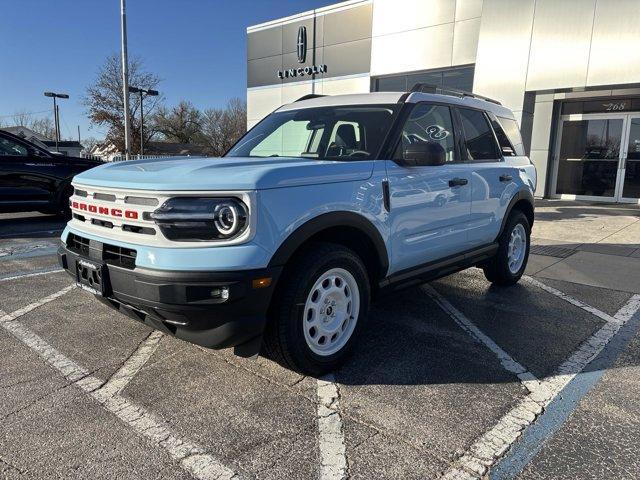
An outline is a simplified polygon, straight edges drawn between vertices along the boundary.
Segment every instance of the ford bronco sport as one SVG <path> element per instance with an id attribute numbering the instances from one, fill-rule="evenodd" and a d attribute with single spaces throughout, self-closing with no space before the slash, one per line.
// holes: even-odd
<path id="1" fill-rule="evenodd" d="M 322 374 L 341 365 L 365 325 L 370 303 L 380 292 L 423 282 L 473 266 L 482 268 L 488 281 L 507 286 L 519 281 L 527 264 L 534 211 L 535 169 L 525 154 L 513 113 L 495 101 L 462 92 L 446 92 L 419 85 L 410 93 L 377 93 L 335 96 L 310 95 L 278 109 L 252 128 L 223 158 L 171 158 L 110 163 L 75 176 L 70 204 L 73 216 L 63 233 L 59 261 L 80 285 L 106 304 L 150 326 L 177 337 L 210 348 L 234 347 L 237 355 L 254 356 L 261 351 L 285 365 L 305 373 Z"/>

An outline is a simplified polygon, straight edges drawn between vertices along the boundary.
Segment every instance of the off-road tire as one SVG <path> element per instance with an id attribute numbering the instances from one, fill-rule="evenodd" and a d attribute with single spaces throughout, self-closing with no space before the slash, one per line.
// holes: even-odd
<path id="1" fill-rule="evenodd" d="M 320 376 L 334 370 L 344 363 L 350 352 L 362 329 L 368 314 L 371 292 L 367 270 L 359 256 L 351 250 L 341 245 L 321 242 L 311 244 L 283 270 L 270 312 L 270 317 L 263 339 L 264 353 L 273 360 L 286 367 L 306 375 Z M 338 351 L 331 355 L 323 356 L 314 353 L 305 340 L 304 327 L 304 305 L 311 290 L 318 279 L 326 272 L 335 268 L 340 268 L 349 272 L 355 278 L 359 292 L 359 310 L 354 329 L 346 344 Z"/>
<path id="2" fill-rule="evenodd" d="M 62 188 L 57 205 L 57 207 L 54 213 L 62 219 L 66 220 L 70 220 L 72 216 L 71 209 L 69 203 L 69 198 L 73 195 L 74 189 L 70 184 L 68 184 Z"/>
<path id="3" fill-rule="evenodd" d="M 498 240 L 499 247 L 496 255 L 482 266 L 486 279 L 492 283 L 497 285 L 506 286 L 513 285 L 518 282 L 524 273 L 528 260 L 530 248 L 530 236 L 531 230 L 529 222 L 525 214 L 518 210 L 513 210 L 509 216 L 504 229 Z M 526 234 L 526 246 L 524 260 L 518 271 L 514 273 L 510 271 L 508 263 L 508 253 L 511 234 L 518 224 L 522 225 Z"/>

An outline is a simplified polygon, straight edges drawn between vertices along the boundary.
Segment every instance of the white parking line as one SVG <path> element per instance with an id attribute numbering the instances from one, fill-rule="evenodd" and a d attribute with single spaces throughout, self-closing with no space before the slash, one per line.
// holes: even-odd
<path id="1" fill-rule="evenodd" d="M 618 323 L 617 319 L 600 310 L 585 303 L 565 293 L 550 286 L 544 284 L 530 276 L 523 276 L 522 279 L 531 284 L 566 301 L 567 302 L 584 310 L 598 317 L 607 322 Z"/>
<path id="2" fill-rule="evenodd" d="M 535 392 L 540 386 L 540 382 L 535 376 L 522 365 L 514 359 L 476 326 L 461 312 L 457 309 L 446 299 L 429 284 L 421 286 L 433 300 L 465 331 L 478 341 L 483 344 L 496 355 L 503 367 L 508 371 L 516 375 L 529 392 Z"/>
<path id="3" fill-rule="evenodd" d="M 321 465 L 320 480 L 340 480 L 347 477 L 347 462 L 342 419 L 339 410 L 339 395 L 334 376 L 331 374 L 317 380 L 317 394 L 319 403 L 317 408 Z"/>
<path id="4" fill-rule="evenodd" d="M 100 390 L 100 394 L 109 397 L 120 393 L 130 382 L 151 357 L 156 350 L 163 335 L 161 331 L 154 330 L 149 335 L 138 347 L 134 353 L 127 359 L 119 370 L 115 373 L 111 377 Z"/>
<path id="5" fill-rule="evenodd" d="M 69 291 L 75 288 L 75 285 L 71 285 L 61 290 L 28 305 L 10 314 L 5 314 L 0 317 L 0 324 L 11 321 L 19 317 L 24 315 L 37 308 L 56 299 L 65 294 Z"/>
<path id="6" fill-rule="evenodd" d="M 25 278 L 38 276 L 50 274 L 55 273 L 63 272 L 64 270 L 60 268 L 56 268 L 52 269 L 45 270 L 29 273 L 23 273 L 15 274 L 8 276 L 4 277 L 0 277 L 0 282 L 10 281 L 13 280 Z"/>
<path id="7" fill-rule="evenodd" d="M 442 478 L 449 479 L 478 479 L 485 475 L 489 467 L 495 463 L 506 452 L 522 433 L 553 400 L 571 380 L 583 370 L 588 363 L 600 353 L 611 339 L 620 329 L 640 308 L 640 295 L 635 295 L 612 317 L 591 306 L 578 301 L 558 290 L 554 289 L 559 297 L 602 318 L 607 317 L 611 319 L 589 338 L 566 360 L 558 368 L 555 374 L 541 381 L 540 388 L 523 398 L 517 405 L 501 418 L 495 426 L 478 438 L 462 456 L 453 463 Z"/>
<path id="8" fill-rule="evenodd" d="M 68 380 L 77 386 L 139 434 L 143 435 L 155 445 L 163 448 L 176 461 L 195 478 L 205 480 L 237 480 L 241 476 L 221 463 L 197 444 L 181 438 L 174 434 L 162 420 L 144 408 L 113 392 L 120 384 L 116 382 L 112 388 L 102 390 L 103 381 L 91 375 L 86 369 L 64 355 L 18 321 L 19 317 L 65 294 L 76 286 L 70 286 L 37 302 L 31 304 L 15 312 L 0 316 L 0 326 L 35 352 Z"/>

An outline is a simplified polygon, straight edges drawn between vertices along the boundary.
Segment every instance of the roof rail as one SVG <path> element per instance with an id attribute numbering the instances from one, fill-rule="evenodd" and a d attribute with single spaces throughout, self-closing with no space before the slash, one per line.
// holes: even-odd
<path id="1" fill-rule="evenodd" d="M 294 103 L 297 102 L 314 98 L 323 97 L 327 95 L 315 94 L 308 94 L 301 97 L 294 101 Z"/>
<path id="2" fill-rule="evenodd" d="M 411 88 L 410 92 L 440 94 L 454 96 L 461 98 L 469 97 L 484 100 L 495 104 L 502 105 L 499 101 L 484 96 L 461 90 L 424 83 L 417 83 Z"/>

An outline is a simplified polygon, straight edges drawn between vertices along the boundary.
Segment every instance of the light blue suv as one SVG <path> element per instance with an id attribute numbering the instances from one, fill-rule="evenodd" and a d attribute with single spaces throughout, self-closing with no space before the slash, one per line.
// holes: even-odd
<path id="1" fill-rule="evenodd" d="M 262 351 L 288 367 L 310 374 L 321 374 L 340 366 L 364 327 L 371 301 L 383 291 L 420 283 L 473 266 L 482 267 L 488 280 L 504 286 L 518 282 L 526 266 L 534 217 L 535 169 L 525 154 L 514 114 L 494 101 L 462 92 L 437 93 L 419 84 L 412 92 L 325 96 L 310 95 L 276 110 L 247 133 L 223 158 L 170 158 L 106 164 L 76 176 L 70 201 L 73 217 L 63 232 L 59 260 L 80 286 L 123 313 L 176 337 L 211 348 L 235 347 L 236 354 L 250 357 Z"/>

